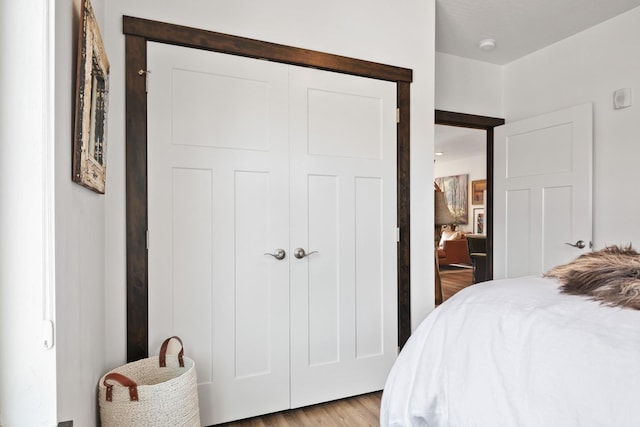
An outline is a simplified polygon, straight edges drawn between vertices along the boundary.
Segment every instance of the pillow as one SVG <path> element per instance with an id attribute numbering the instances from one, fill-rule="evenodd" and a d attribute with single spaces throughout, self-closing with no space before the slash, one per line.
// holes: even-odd
<path id="1" fill-rule="evenodd" d="M 444 245 L 444 241 L 449 240 L 456 240 L 460 238 L 460 232 L 456 231 L 445 230 L 443 231 L 442 232 L 441 239 L 439 245 L 441 249 Z"/>
<path id="2" fill-rule="evenodd" d="M 640 310 L 640 255 L 630 245 L 624 248 L 616 246 L 611 246 L 599 251 L 584 254 L 568 264 L 558 266 L 545 273 L 544 276 L 556 278 L 562 283 L 561 291 L 568 294 L 588 296 L 592 299 L 606 305 L 627 307 Z"/>

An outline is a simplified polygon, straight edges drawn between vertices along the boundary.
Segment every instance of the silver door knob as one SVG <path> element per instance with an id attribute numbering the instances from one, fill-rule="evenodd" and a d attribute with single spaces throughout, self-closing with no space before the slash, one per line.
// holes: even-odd
<path id="1" fill-rule="evenodd" d="M 276 259 L 278 260 L 282 260 L 286 257 L 286 253 L 284 249 L 279 248 L 274 251 L 274 253 L 266 253 L 263 255 L 268 255 L 272 256 Z"/>
<path id="2" fill-rule="evenodd" d="M 586 245 L 584 241 L 582 240 L 578 240 L 575 244 L 569 243 L 564 243 L 567 245 L 577 248 L 582 249 L 586 247 Z"/>
<path id="3" fill-rule="evenodd" d="M 314 253 L 317 253 L 317 251 L 312 251 L 308 253 L 307 254 L 303 248 L 296 248 L 294 251 L 294 256 L 299 259 L 301 259 Z"/>

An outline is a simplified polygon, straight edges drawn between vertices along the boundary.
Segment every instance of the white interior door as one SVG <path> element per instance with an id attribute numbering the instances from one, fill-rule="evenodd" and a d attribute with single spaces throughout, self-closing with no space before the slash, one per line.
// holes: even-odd
<path id="1" fill-rule="evenodd" d="M 168 335 L 182 336 L 187 354 L 195 360 L 198 375 L 201 421 L 209 425 L 380 389 L 397 352 L 397 337 L 395 84 L 149 42 L 148 61 L 151 76 L 148 93 L 149 347 L 153 352 Z M 299 259 L 292 256 L 296 248 L 318 252 Z M 287 254 L 281 261 L 267 254 L 282 248 Z"/>
<path id="2" fill-rule="evenodd" d="M 289 231 L 287 66 L 275 63 L 254 60 L 249 67 L 246 59 L 179 47 L 149 43 L 148 60 L 151 78 L 148 94 L 149 274 L 149 349 L 157 349 L 164 338 L 176 334 L 184 339 L 187 354 L 194 359 L 198 375 L 201 418 L 205 425 L 289 408 L 289 257 L 279 260 L 265 254 L 280 248 L 288 249 Z"/>
<path id="3" fill-rule="evenodd" d="M 494 278 L 515 277 L 543 273 L 556 265 L 568 262 L 590 248 L 592 237 L 592 104 L 584 104 L 564 110 L 506 124 L 496 128 L 494 142 Z M 583 248 L 567 245 L 579 242 L 583 242 Z"/>
<path id="4" fill-rule="evenodd" d="M 387 82 L 295 67 L 291 74 L 290 96 L 291 138 L 291 247 L 317 252 L 301 259 L 291 258 L 291 396 L 292 408 L 381 389 L 397 353 L 396 135 L 396 99 L 395 84 Z"/>

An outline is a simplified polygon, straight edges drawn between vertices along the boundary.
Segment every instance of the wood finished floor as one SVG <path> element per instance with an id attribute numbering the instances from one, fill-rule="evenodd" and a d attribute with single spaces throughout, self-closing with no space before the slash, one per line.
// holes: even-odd
<path id="1" fill-rule="evenodd" d="M 445 301 L 457 292 L 473 283 L 473 270 L 470 268 L 446 267 L 441 267 L 440 273 L 443 295 L 443 301 Z"/>
<path id="2" fill-rule="evenodd" d="M 379 413 L 381 396 L 382 392 L 376 392 L 350 398 L 277 413 L 219 425 L 226 427 L 265 427 L 269 426 L 314 427 L 379 427 Z"/>

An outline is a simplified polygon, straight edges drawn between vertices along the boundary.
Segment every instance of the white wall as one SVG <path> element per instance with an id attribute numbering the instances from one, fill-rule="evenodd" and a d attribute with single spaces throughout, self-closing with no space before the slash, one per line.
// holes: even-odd
<path id="1" fill-rule="evenodd" d="M 458 229 L 469 233 L 473 232 L 473 208 L 483 208 L 485 205 L 472 205 L 472 196 L 471 187 L 472 181 L 486 179 L 486 156 L 481 155 L 469 157 L 457 160 L 447 161 L 436 160 L 434 168 L 434 177 L 441 177 L 468 174 L 468 224 L 460 224 Z"/>
<path id="2" fill-rule="evenodd" d="M 448 54 L 436 52 L 435 91 L 435 109 L 484 116 L 500 118 L 504 117 L 503 89 L 503 67 L 498 65 L 459 57 Z M 448 176 L 469 173 L 469 183 L 468 224 L 459 226 L 463 231 L 473 232 L 473 208 L 478 206 L 471 205 L 471 180 L 486 179 L 486 156 L 472 157 L 458 161 L 448 161 L 437 158 L 434 169 L 434 177 Z"/>
<path id="3" fill-rule="evenodd" d="M 48 105 L 51 86 L 49 79 L 48 2 L 1 1 L 0 6 L 0 151 L 0 425 L 7 427 L 25 427 L 52 426 L 56 424 L 56 352 L 44 348 L 42 334 L 42 319 L 53 319 L 53 260 L 51 240 L 53 236 L 53 207 L 51 182 L 53 167 L 51 124 Z"/>
<path id="4" fill-rule="evenodd" d="M 587 102 L 594 104 L 594 173 L 594 246 L 600 248 L 606 245 L 634 243 L 636 247 L 640 247 L 640 228 L 636 225 L 640 216 L 640 199 L 636 188 L 638 163 L 640 159 L 640 37 L 640 7 L 547 48 L 505 66 L 505 109 L 507 122 L 556 110 Z M 613 110 L 613 92 L 620 88 L 632 88 L 635 106 L 620 110 Z"/>
<path id="5" fill-rule="evenodd" d="M 459 57 L 437 52 L 435 58 L 436 69 L 435 74 L 435 109 L 500 118 L 504 117 L 503 98 L 503 67 L 498 65 Z"/>
<path id="6" fill-rule="evenodd" d="M 106 198 L 71 181 L 71 160 L 75 97 L 76 53 L 79 20 L 80 0 L 56 0 L 55 21 L 55 164 L 56 290 L 57 334 L 56 338 L 57 366 L 57 400 L 58 421 L 73 420 L 76 426 L 95 426 L 97 399 L 96 393 L 98 380 L 105 370 L 104 356 L 105 346 L 105 308 L 104 304 L 105 282 L 105 208 Z M 100 27 L 104 28 L 103 0 L 91 0 Z M 107 142 L 107 175 L 110 148 Z"/>
<path id="7" fill-rule="evenodd" d="M 179 2 L 172 0 L 113 0 L 106 3 L 106 42 L 112 69 L 111 77 L 106 220 L 107 231 L 106 250 L 106 288 L 105 303 L 107 307 L 107 366 L 116 366 L 125 360 L 126 317 L 125 302 L 125 204 L 124 103 L 124 38 L 121 32 L 122 14 L 184 25 L 404 67 L 414 69 L 414 81 L 411 86 L 411 142 L 412 321 L 414 328 L 433 307 L 433 263 L 420 261 L 432 258 L 433 209 L 429 183 L 433 177 L 434 41 L 435 1 L 410 0 L 400 3 L 377 0 L 306 2 L 291 0 L 277 0 L 258 2 L 246 0 L 191 0 Z"/>

